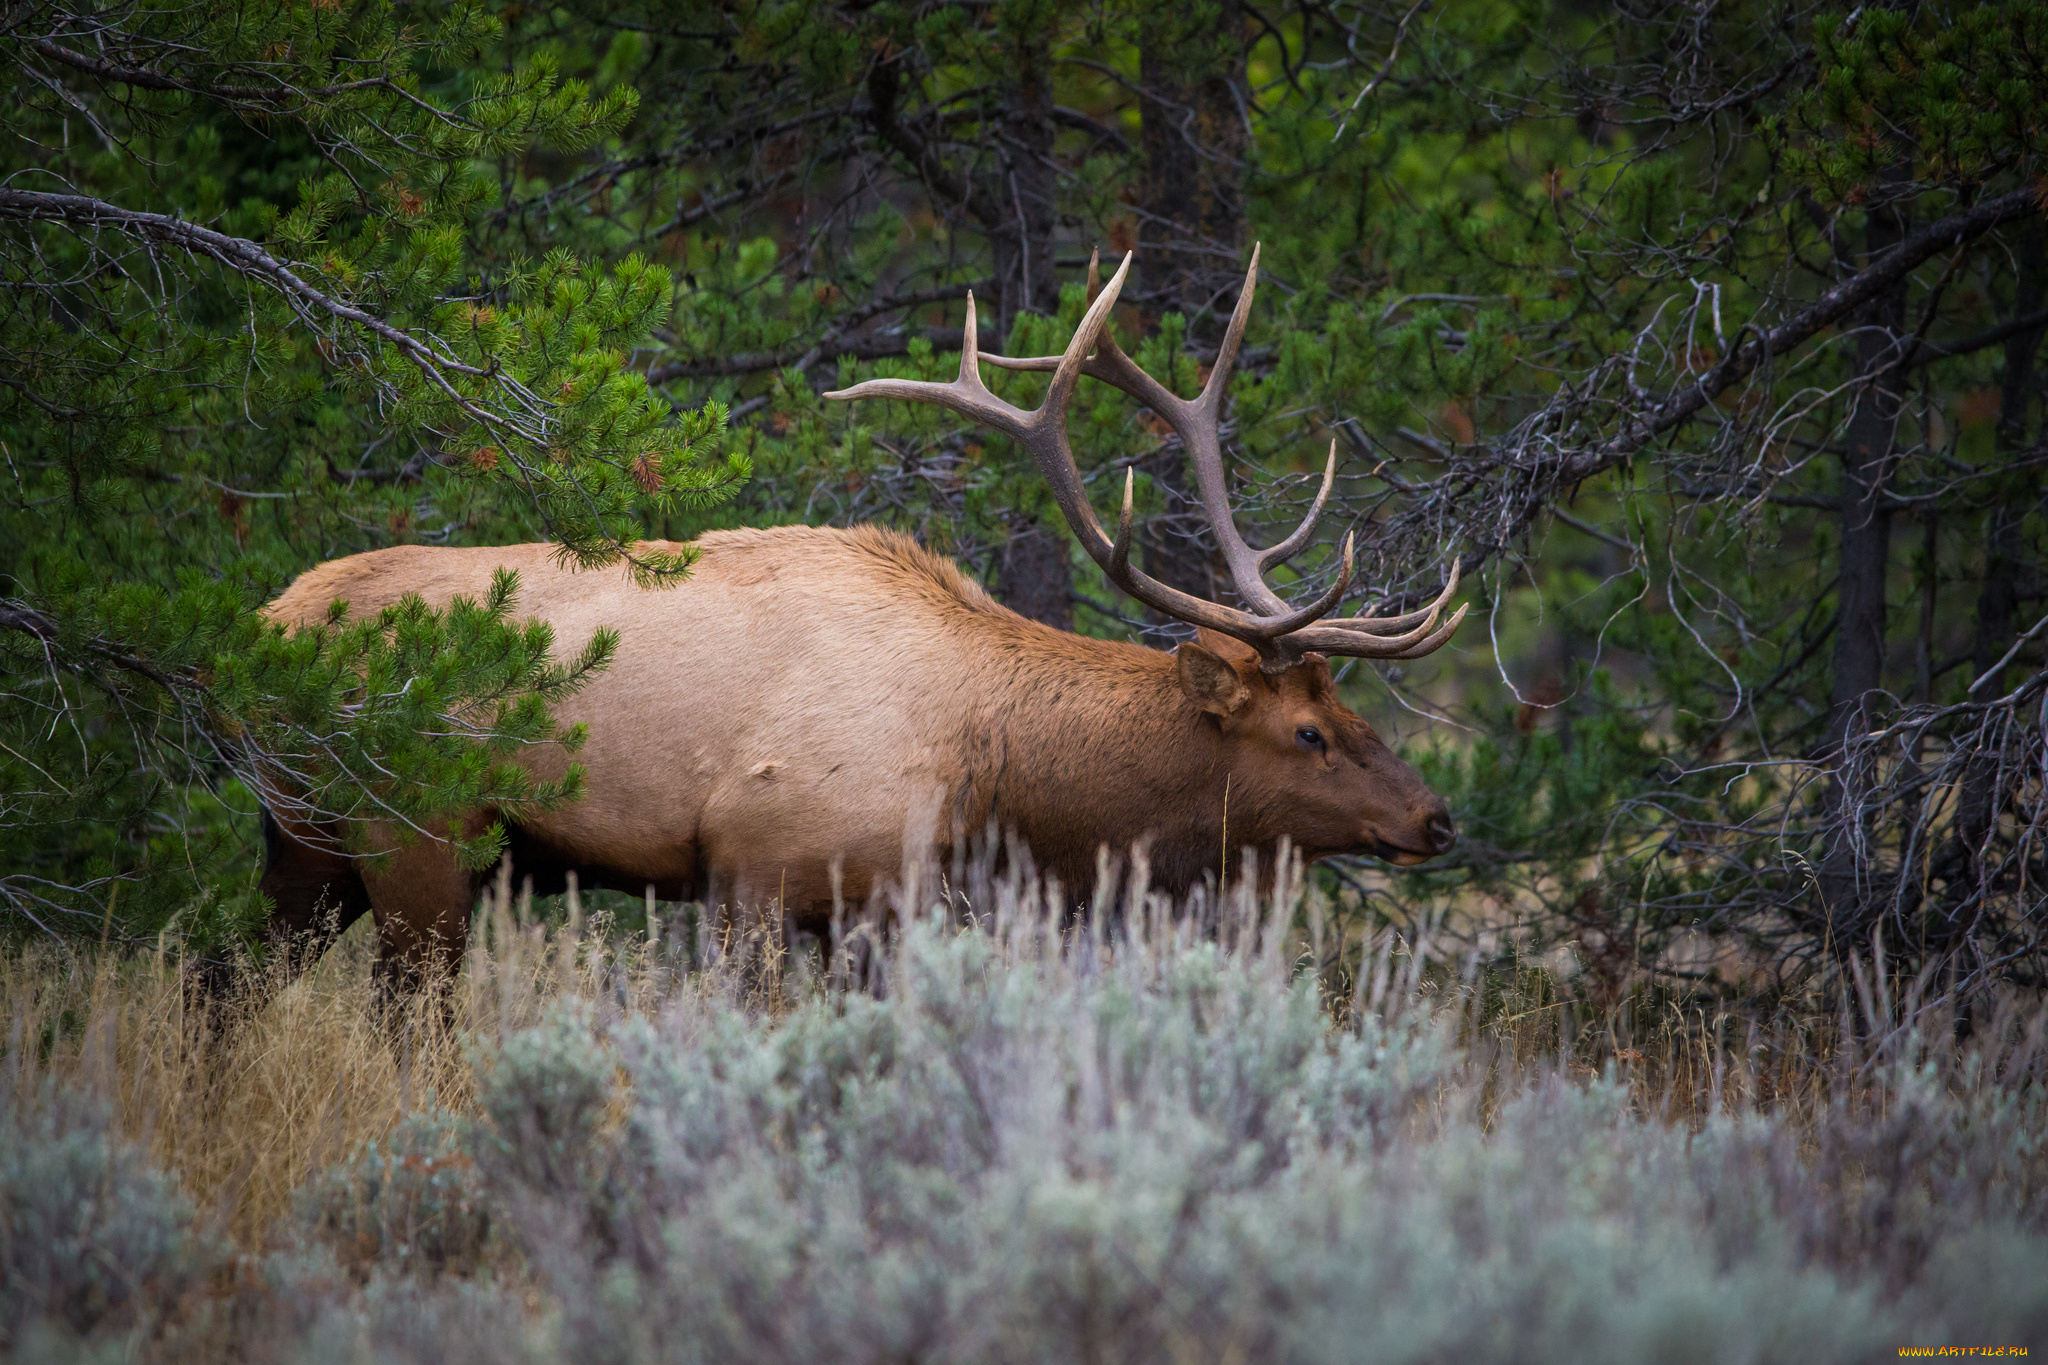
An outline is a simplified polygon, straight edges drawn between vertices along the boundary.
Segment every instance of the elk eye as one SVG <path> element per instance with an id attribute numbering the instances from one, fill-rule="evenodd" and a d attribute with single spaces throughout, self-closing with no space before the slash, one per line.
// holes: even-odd
<path id="1" fill-rule="evenodd" d="M 1323 736 L 1317 728 L 1310 726 L 1305 726 L 1298 729 L 1296 733 L 1297 741 L 1303 746 L 1307 748 L 1320 751 L 1325 748 L 1325 742 Z"/>

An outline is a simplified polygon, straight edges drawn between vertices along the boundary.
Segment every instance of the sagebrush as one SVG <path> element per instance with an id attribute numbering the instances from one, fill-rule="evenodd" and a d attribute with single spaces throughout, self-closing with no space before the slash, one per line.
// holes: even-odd
<path id="1" fill-rule="evenodd" d="M 2048 1341 L 2047 1013 L 2018 999 L 1976 1014 L 1966 1042 L 1937 992 L 1894 993 L 1806 1058 L 1807 1085 L 1764 1087 L 1742 1074 L 1763 1048 L 1728 1044 L 1686 1083 L 1648 1080 L 1642 1037 L 1615 1037 L 1596 1075 L 1583 1048 L 1534 1055 L 1480 974 L 1392 934 L 1330 970 L 1292 916 L 1238 906 L 1208 928 L 1156 905 L 1089 925 L 1048 913 L 1010 882 L 989 914 L 932 906 L 852 952 L 765 956 L 713 938 L 617 939 L 579 921 L 552 932 L 495 907 L 459 979 L 400 1019 L 377 1014 L 360 940 L 229 1036 L 193 1039 L 190 1068 L 165 1066 L 167 1024 L 137 1002 L 178 998 L 170 964 L 16 959 L 8 983 L 5 1344 L 16 1353 L 284 1360 L 1858 1360 L 1916 1343 Z M 301 1071 L 374 1073 L 291 1102 L 258 1058 L 291 1053 Z M 179 1111 L 190 1130 L 239 1114 L 234 1131 L 165 1133 L 166 1084 L 212 1089 Z M 63 1252 L 33 1233 L 74 1202 L 82 1209 Z M 279 1143 L 321 1153 L 318 1166 L 280 1159 Z"/>

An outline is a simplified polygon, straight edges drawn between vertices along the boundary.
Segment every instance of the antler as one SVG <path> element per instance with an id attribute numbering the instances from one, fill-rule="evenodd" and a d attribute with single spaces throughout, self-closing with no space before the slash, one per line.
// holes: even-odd
<path id="1" fill-rule="evenodd" d="M 1255 247 L 1247 279 L 1208 381 L 1197 399 L 1182 400 L 1147 374 L 1117 347 L 1105 324 L 1133 259 L 1127 254 L 1105 289 L 1099 284 L 1099 252 L 1089 262 L 1089 307 L 1063 356 L 1012 359 L 978 354 L 975 307 L 969 294 L 959 376 L 949 384 L 879 378 L 824 396 L 844 400 L 873 397 L 935 403 L 1005 433 L 1029 450 L 1087 553 L 1121 589 L 1159 612 L 1239 638 L 1259 652 L 1265 670 L 1280 672 L 1306 652 L 1405 660 L 1433 652 L 1454 634 L 1468 608 L 1462 607 L 1440 626 L 1437 619 L 1459 583 L 1455 559 L 1444 591 L 1426 609 L 1390 617 L 1355 617 L 1317 624 L 1342 598 L 1352 578 L 1353 536 L 1346 535 L 1338 579 L 1316 600 L 1299 608 L 1291 606 L 1263 580 L 1263 571 L 1289 559 L 1307 544 L 1334 484 L 1337 450 L 1333 439 L 1321 487 L 1303 523 L 1289 537 L 1263 552 L 1252 549 L 1234 526 L 1218 436 L 1224 396 L 1253 300 L 1259 251 Z M 1081 373 L 1110 384 L 1146 405 L 1172 426 L 1195 465 L 1200 497 L 1240 597 L 1252 610 L 1237 610 L 1171 588 L 1130 565 L 1133 483 L 1128 469 L 1116 537 L 1108 538 L 1095 517 L 1067 439 L 1066 410 Z M 995 396 L 982 384 L 978 367 L 981 360 L 1012 370 L 1051 371 L 1054 375 L 1040 408 L 1028 413 Z"/>

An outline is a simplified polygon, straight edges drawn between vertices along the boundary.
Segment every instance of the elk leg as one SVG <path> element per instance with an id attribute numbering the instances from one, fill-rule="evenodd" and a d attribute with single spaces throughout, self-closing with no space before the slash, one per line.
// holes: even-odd
<path id="1" fill-rule="evenodd" d="M 321 827 L 288 827 L 265 808 L 259 817 L 266 853 L 259 889 L 273 907 L 263 932 L 265 965 L 249 971 L 235 953 L 203 961 L 185 981 L 187 1005 L 203 1018 L 216 1045 L 225 1044 L 236 1031 L 240 1021 L 262 1009 L 276 993 L 290 984 L 370 907 L 354 862 L 338 853 L 339 841 L 333 830 Z"/>
<path id="2" fill-rule="evenodd" d="M 259 888 L 275 906 L 265 932 L 266 952 L 283 955 L 283 982 L 290 983 L 371 907 L 356 861 L 339 852 L 339 831 L 323 828 L 316 832 L 320 848 L 296 839 L 266 810 L 261 817 L 267 857 Z"/>
<path id="3" fill-rule="evenodd" d="M 482 873 L 463 869 L 452 845 L 436 840 L 420 839 L 391 850 L 364 865 L 361 873 L 375 917 L 379 943 L 376 973 L 380 989 L 389 1005 L 408 999 L 430 984 L 447 982 L 460 964 Z M 482 817 L 474 817 L 465 833 L 469 837 L 482 828 Z"/>
<path id="4" fill-rule="evenodd" d="M 239 1004 L 259 1009 L 274 992 L 290 984 L 371 906 L 355 861 L 339 852 L 339 832 L 325 827 L 293 827 L 277 820 L 267 808 L 260 814 L 266 860 L 258 888 L 274 907 L 263 934 L 267 967 L 259 972 L 238 973 L 231 961 L 208 962 L 199 975 L 196 993 L 208 1009 L 216 1008 L 241 990 Z"/>

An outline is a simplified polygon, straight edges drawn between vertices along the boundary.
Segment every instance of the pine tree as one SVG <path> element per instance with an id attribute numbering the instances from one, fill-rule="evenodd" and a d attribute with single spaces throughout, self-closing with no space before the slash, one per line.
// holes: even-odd
<path id="1" fill-rule="evenodd" d="M 491 61 L 500 32 L 483 7 L 461 4 L 422 14 L 378 4 L 207 3 L 182 8 L 27 5 L 0 34 L 13 91 L 0 219 L 8 282 L 0 314 L 0 444 L 8 487 L 0 511 L 0 904 L 15 927 L 147 933 L 175 924 L 202 942 L 239 932 L 256 916 L 253 806 L 258 795 L 443 837 L 450 808 L 570 800 L 578 779 L 538 784 L 510 759 L 518 745 L 579 741 L 553 724 L 547 706 L 606 663 L 612 637 L 555 644 L 545 626 L 519 623 L 515 581 L 440 613 L 409 604 L 374 622 L 285 635 L 256 612 L 293 574 L 322 558 L 396 542 L 551 538 L 580 563 L 667 581 L 687 571 L 687 554 L 642 545 L 634 535 L 644 508 L 709 506 L 746 476 L 745 460 L 713 458 L 725 417 L 716 405 L 677 414 L 627 361 L 670 308 L 668 272 L 636 256 L 590 265 L 559 249 L 522 259 L 479 256 L 471 226 L 493 194 L 492 157 L 579 152 L 619 130 L 636 108 L 631 89 L 564 80 L 544 54 L 504 66 Z M 467 853 L 488 862 L 497 840 L 486 834 Z"/>

